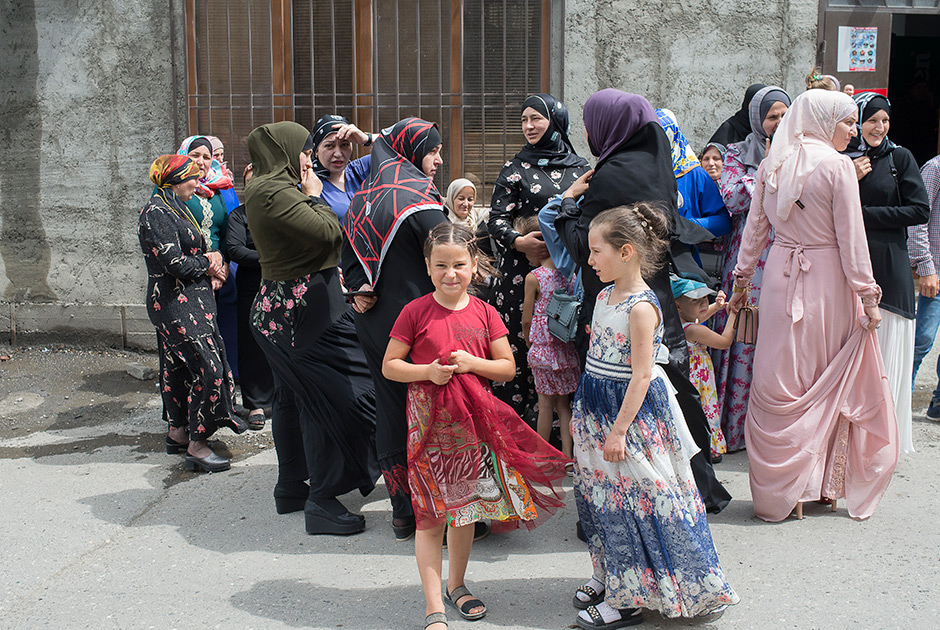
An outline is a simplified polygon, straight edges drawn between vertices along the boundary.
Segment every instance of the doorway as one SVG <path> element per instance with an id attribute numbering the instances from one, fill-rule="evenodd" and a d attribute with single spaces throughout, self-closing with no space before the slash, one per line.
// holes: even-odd
<path id="1" fill-rule="evenodd" d="M 940 15 L 906 14 L 893 14 L 892 26 L 891 50 L 889 70 L 888 97 L 892 104 L 890 137 L 896 143 L 909 149 L 920 166 L 940 152 L 940 47 Z"/>

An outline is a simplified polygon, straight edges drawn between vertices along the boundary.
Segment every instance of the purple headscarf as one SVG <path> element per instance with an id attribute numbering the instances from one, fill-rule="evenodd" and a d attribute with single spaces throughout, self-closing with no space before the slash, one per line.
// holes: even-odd
<path id="1" fill-rule="evenodd" d="M 657 122 L 657 115 L 647 99 L 639 95 L 628 93 L 612 88 L 607 88 L 594 93 L 586 101 L 583 110 L 583 118 L 592 155 L 598 156 L 599 163 L 611 155 L 645 125 L 651 122 Z"/>

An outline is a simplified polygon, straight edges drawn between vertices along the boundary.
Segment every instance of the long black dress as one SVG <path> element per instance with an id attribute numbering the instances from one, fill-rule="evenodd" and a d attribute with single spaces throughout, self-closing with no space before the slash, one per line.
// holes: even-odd
<path id="1" fill-rule="evenodd" d="M 527 349 L 522 330 L 522 307 L 524 300 L 524 279 L 533 268 L 524 255 L 513 248 L 512 244 L 519 235 L 513 228 L 513 222 L 518 218 L 534 215 L 554 196 L 562 193 L 589 168 L 587 164 L 564 168 L 541 167 L 515 157 L 503 166 L 494 189 L 488 223 L 489 232 L 499 247 L 497 268 L 501 275 L 495 282 L 489 301 L 499 313 L 509 332 L 509 340 L 516 362 L 516 377 L 511 381 L 502 383 L 494 382 L 493 389 L 498 398 L 513 407 L 517 414 L 524 417 L 527 410 L 532 409 L 537 401 L 533 378 L 527 362 Z"/>
<path id="2" fill-rule="evenodd" d="M 264 353 L 253 337 L 251 326 L 251 308 L 261 284 L 262 276 L 259 256 L 248 228 L 244 205 L 239 205 L 228 217 L 226 236 L 226 243 L 229 259 L 239 265 L 235 277 L 237 292 L 237 320 L 238 360 L 240 384 L 244 408 L 251 410 L 272 407 L 274 399 L 274 385 L 272 372 Z"/>
<path id="3" fill-rule="evenodd" d="M 319 197 L 308 197 L 298 190 L 301 170 L 299 156 L 310 132 L 294 122 L 280 122 L 261 126 L 250 133 L 248 142 L 255 173 L 246 188 L 247 220 L 260 257 L 263 279 L 252 309 L 252 329 L 273 370 L 276 401 L 271 425 L 278 457 L 278 489 L 283 489 L 295 496 L 303 487 L 303 479 L 309 479 L 309 499 L 304 509 L 309 518 L 339 495 L 357 489 L 364 495 L 371 491 L 380 474 L 375 460 L 374 429 L 375 398 L 371 379 L 355 331 L 351 309 L 344 301 L 337 266 L 342 235 L 337 217 Z"/>
<path id="4" fill-rule="evenodd" d="M 139 214 L 138 236 L 148 272 L 148 283 L 146 304 L 149 317 L 156 328 L 161 356 L 160 386 L 165 415 L 171 427 L 188 427 L 191 441 L 204 441 L 223 426 L 233 426 L 234 384 L 216 319 L 216 302 L 207 273 L 209 266 L 205 241 L 182 202 L 168 187 L 157 191 Z"/>

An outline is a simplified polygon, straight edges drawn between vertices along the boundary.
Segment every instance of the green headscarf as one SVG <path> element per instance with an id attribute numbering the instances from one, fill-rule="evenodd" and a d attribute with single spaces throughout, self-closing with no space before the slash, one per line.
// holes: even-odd
<path id="1" fill-rule="evenodd" d="M 329 207 L 316 198 L 309 197 L 298 189 L 301 178 L 300 156 L 310 134 L 306 128 L 294 122 L 286 121 L 264 125 L 253 130 L 247 138 L 254 174 L 245 189 L 246 199 L 246 213 L 251 234 L 258 250 L 263 276 L 271 280 L 288 280 L 333 266 L 337 266 L 342 235 L 338 219 Z"/>

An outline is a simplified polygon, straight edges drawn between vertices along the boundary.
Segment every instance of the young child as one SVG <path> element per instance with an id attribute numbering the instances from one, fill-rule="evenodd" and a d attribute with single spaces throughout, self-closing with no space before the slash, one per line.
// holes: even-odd
<path id="1" fill-rule="evenodd" d="M 558 415 L 562 450 L 566 457 L 572 458 L 572 444 L 570 432 L 571 409 L 570 395 L 576 390 L 580 373 L 578 358 L 573 342 L 564 343 L 549 333 L 546 310 L 554 292 L 559 289 L 567 289 L 567 279 L 556 268 L 550 256 L 539 260 L 527 254 L 528 261 L 537 267 L 525 277 L 522 321 L 523 333 L 528 347 L 528 363 L 533 375 L 539 404 L 536 430 L 545 441 L 549 440 L 552 428 L 554 413 Z M 513 228 L 523 236 L 539 230 L 538 216 L 532 215 L 516 220 Z"/>
<path id="2" fill-rule="evenodd" d="M 575 396 L 572 429 L 577 468 L 575 491 L 578 510 L 594 567 L 593 577 L 577 590 L 572 604 L 581 611 L 576 621 L 580 628 L 619 628 L 641 623 L 640 607 L 656 610 L 668 617 L 689 617 L 707 614 L 739 600 L 723 575 L 688 460 L 696 450 L 682 418 L 675 415 L 674 394 L 661 367 L 653 364 L 664 330 L 659 300 L 642 277 L 655 271 L 667 244 L 667 220 L 655 207 L 640 203 L 606 210 L 592 220 L 589 233 L 590 263 L 602 282 L 614 282 L 597 295 L 585 372 Z"/>
<path id="3" fill-rule="evenodd" d="M 721 335 L 704 325 L 707 320 L 725 307 L 725 294 L 719 291 L 713 304 L 709 305 L 708 296 L 717 294 L 714 290 L 708 288 L 704 283 L 672 276 L 671 281 L 672 292 L 683 326 L 689 350 L 690 380 L 699 392 L 702 406 L 709 423 L 711 459 L 713 463 L 720 462 L 723 454 L 727 449 L 720 425 L 720 415 L 713 363 L 707 348 L 724 349 L 729 348 L 734 338 L 734 317 L 729 317 Z"/>
<path id="4" fill-rule="evenodd" d="M 565 458 L 549 445 L 491 392 L 490 380 L 510 380 L 516 372 L 507 331 L 495 309 L 467 292 L 481 261 L 473 233 L 463 224 L 446 222 L 433 229 L 425 245 L 425 257 L 435 292 L 412 301 L 403 309 L 392 330 L 383 365 L 383 375 L 390 380 L 408 383 L 408 477 L 416 520 L 415 552 L 426 603 L 426 630 L 444 630 L 447 626 L 441 593 L 442 535 L 447 522 L 449 573 L 446 599 L 465 620 L 484 617 L 487 608 L 467 590 L 464 581 L 476 520 L 523 521 L 534 528 L 534 518 L 561 508 L 563 492 L 551 483 L 565 476 Z"/>

